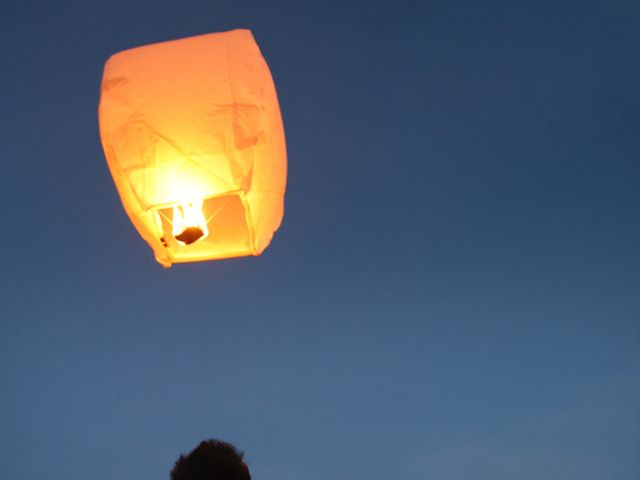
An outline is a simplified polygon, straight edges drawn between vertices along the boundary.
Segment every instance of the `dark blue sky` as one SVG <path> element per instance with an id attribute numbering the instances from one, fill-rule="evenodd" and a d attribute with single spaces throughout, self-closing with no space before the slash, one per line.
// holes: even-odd
<path id="1" fill-rule="evenodd" d="M 0 23 L 2 76 L 0 231 L 0 478 L 12 479 L 165 480 L 174 459 L 206 437 L 223 437 L 244 449 L 255 480 L 396 479 L 634 479 L 640 476 L 640 8 L 638 1 L 513 2 L 187 1 L 77 1 L 4 3 Z M 290 158 L 285 222 L 262 257 L 160 268 L 124 214 L 106 166 L 98 135 L 97 108 L 103 64 L 111 53 L 142 44 L 239 27 L 251 28 L 272 70 L 284 119 Z"/>

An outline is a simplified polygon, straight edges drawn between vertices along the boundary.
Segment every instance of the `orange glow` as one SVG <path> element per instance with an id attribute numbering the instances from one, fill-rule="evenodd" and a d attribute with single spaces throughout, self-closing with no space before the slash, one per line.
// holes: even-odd
<path id="1" fill-rule="evenodd" d="M 99 117 L 101 138 L 107 162 L 125 210 L 136 229 L 153 250 L 157 261 L 167 267 L 172 264 L 260 254 L 269 244 L 282 219 L 286 178 L 286 152 L 283 126 L 275 89 L 269 69 L 249 30 L 232 30 L 138 47 L 115 54 L 106 62 L 102 83 Z"/>

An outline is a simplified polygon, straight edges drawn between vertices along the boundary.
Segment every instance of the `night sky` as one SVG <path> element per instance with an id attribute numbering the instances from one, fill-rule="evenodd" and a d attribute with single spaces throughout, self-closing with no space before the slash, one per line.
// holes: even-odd
<path id="1" fill-rule="evenodd" d="M 175 458 L 210 436 L 231 441 L 244 451 L 254 480 L 424 480 L 635 479 L 640 475 L 640 2 L 630 1 L 225 1 L 6 1 L 1 8 L 0 222 L 0 479 L 166 480 Z M 161 267 L 124 214 L 98 139 L 97 109 L 103 64 L 111 54 L 134 46 L 233 28 L 251 28 L 271 69 L 278 92 L 287 138 L 289 173 L 283 224 L 263 256 Z"/>

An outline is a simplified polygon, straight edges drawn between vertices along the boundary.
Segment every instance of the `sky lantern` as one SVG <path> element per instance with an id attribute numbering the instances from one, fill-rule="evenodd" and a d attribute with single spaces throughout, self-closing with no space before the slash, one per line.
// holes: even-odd
<path id="1" fill-rule="evenodd" d="M 153 250 L 157 261 L 167 267 L 174 263 L 199 261 L 260 254 L 269 244 L 282 219 L 286 176 L 286 151 L 283 127 L 274 84 L 268 67 L 250 31 L 234 30 L 148 45 L 123 51 L 112 56 L 105 65 L 99 110 L 100 134 L 107 162 L 125 210 L 136 229 Z"/>

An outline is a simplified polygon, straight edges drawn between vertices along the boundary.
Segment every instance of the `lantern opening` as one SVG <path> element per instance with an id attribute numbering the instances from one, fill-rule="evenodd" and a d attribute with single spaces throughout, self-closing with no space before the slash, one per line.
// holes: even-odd
<path id="1" fill-rule="evenodd" d="M 173 222 L 172 233 L 175 239 L 182 245 L 189 245 L 208 236 L 208 232 L 207 222 L 202 211 L 203 201 L 192 201 L 173 207 Z"/>
<path id="2" fill-rule="evenodd" d="M 185 212 L 183 203 L 164 206 L 155 210 L 158 229 L 157 236 L 168 257 L 172 263 L 195 261 L 203 259 L 214 250 L 218 258 L 224 258 L 242 255 L 250 255 L 254 254 L 252 235 L 248 219 L 248 204 L 243 192 L 231 192 L 225 195 L 207 198 L 202 201 L 190 202 L 193 206 L 197 206 L 198 222 L 184 222 Z M 176 228 L 179 222 L 183 222 L 181 226 Z"/>

